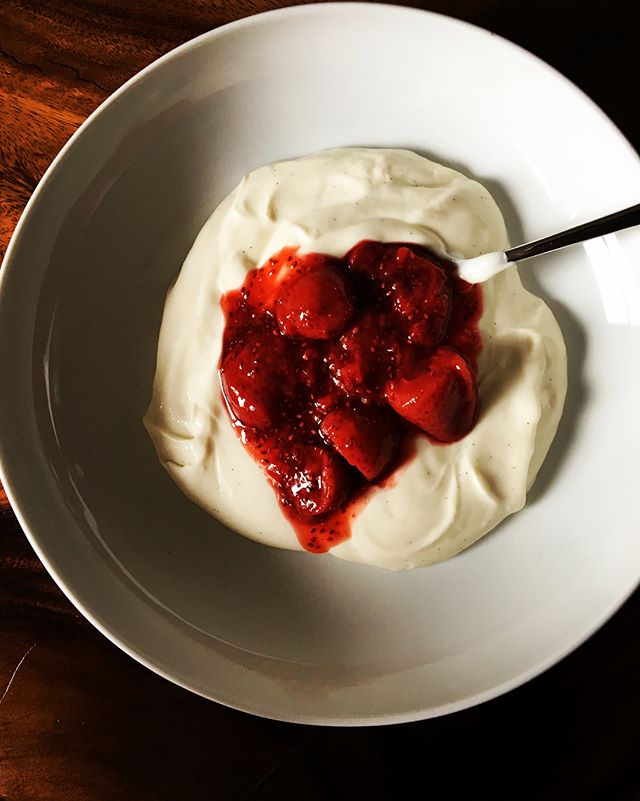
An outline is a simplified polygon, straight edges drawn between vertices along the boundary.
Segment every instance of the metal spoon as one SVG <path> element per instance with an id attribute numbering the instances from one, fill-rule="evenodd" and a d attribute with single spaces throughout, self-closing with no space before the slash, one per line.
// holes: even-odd
<path id="1" fill-rule="evenodd" d="M 471 284 L 484 282 L 516 262 L 560 249 L 564 247 L 625 229 L 640 224 L 640 203 L 628 208 L 535 241 L 520 245 L 505 251 L 494 252 L 468 259 L 451 259 L 457 265 L 459 276 Z"/>

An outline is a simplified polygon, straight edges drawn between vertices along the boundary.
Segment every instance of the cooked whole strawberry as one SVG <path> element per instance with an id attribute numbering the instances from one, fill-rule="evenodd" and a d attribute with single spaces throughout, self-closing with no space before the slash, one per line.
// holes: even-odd
<path id="1" fill-rule="evenodd" d="M 386 294 L 406 331 L 408 340 L 413 343 L 432 348 L 439 343 L 445 334 L 451 313 L 452 291 L 450 279 L 446 271 L 434 262 L 404 246 L 399 246 L 387 256 L 389 278 L 386 283 Z"/>
<path id="2" fill-rule="evenodd" d="M 446 347 L 439 347 L 423 360 L 413 359 L 401 364 L 395 378 L 387 384 L 386 395 L 389 405 L 401 416 L 424 431 L 435 440 L 442 442 L 451 442 L 461 439 L 471 430 L 477 419 L 479 403 L 477 386 L 474 375 L 467 362 L 458 352 Z"/>
<path id="3" fill-rule="evenodd" d="M 295 382 L 288 371 L 289 350 L 285 338 L 260 330 L 251 332 L 231 349 L 222 362 L 220 373 L 223 393 L 228 406 L 233 416 L 245 425 L 261 429 L 271 426 L 280 417 L 283 400 L 293 395 L 295 388 Z"/>
<path id="4" fill-rule="evenodd" d="M 283 334 L 321 340 L 332 338 L 344 330 L 353 314 L 354 308 L 350 295 L 350 289 L 341 273 L 334 266 L 310 271 L 285 283 L 276 305 L 276 316 L 279 328 Z"/>
<path id="5" fill-rule="evenodd" d="M 325 440 L 350 464 L 358 470 L 368 481 L 372 481 L 380 476 L 390 464 L 396 452 L 399 440 L 398 428 L 390 415 L 381 409 L 367 409 L 339 408 L 326 415 L 321 424 L 320 431 Z"/>
<path id="6" fill-rule="evenodd" d="M 383 263 L 388 252 L 389 246 L 374 241 L 364 240 L 351 249 L 346 256 L 347 263 L 352 271 L 373 277 L 381 274 L 383 269 Z"/>
<path id="7" fill-rule="evenodd" d="M 348 481 L 345 469 L 339 458 L 326 447 L 319 446 L 297 447 L 292 456 L 292 465 L 285 479 L 285 488 L 288 499 L 300 517 L 307 519 L 321 516 L 338 509 L 345 499 Z"/>
<path id="8" fill-rule="evenodd" d="M 355 398 L 367 403 L 384 402 L 384 386 L 392 371 L 397 348 L 395 337 L 386 327 L 384 316 L 374 311 L 368 311 L 339 339 L 338 347 L 332 347 L 327 358 L 327 363 L 334 380 L 347 397 Z"/>

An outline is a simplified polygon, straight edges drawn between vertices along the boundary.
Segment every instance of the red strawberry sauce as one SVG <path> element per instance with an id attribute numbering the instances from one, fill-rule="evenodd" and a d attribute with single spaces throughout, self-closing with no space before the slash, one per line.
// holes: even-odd
<path id="1" fill-rule="evenodd" d="M 245 448 L 263 468 L 304 549 L 321 553 L 350 537 L 350 524 L 368 494 L 391 479 L 395 470 L 414 455 L 416 436 L 426 436 L 435 445 L 444 445 L 464 437 L 476 423 L 479 405 L 475 368 L 482 344 L 478 324 L 482 309 L 481 287 L 469 284 L 458 277 L 452 265 L 419 246 L 362 241 L 339 259 L 316 253 L 301 255 L 295 248 L 285 248 L 247 276 L 241 288 L 227 293 L 221 302 L 226 321 L 219 371 L 222 389 L 231 420 Z"/>

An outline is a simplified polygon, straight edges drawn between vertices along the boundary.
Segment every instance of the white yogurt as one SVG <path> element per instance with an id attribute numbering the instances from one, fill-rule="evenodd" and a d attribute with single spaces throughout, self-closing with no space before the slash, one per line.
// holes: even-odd
<path id="1" fill-rule="evenodd" d="M 164 466 L 188 496 L 240 534 L 275 547 L 301 549 L 294 530 L 281 512 L 274 490 L 234 433 L 222 400 L 217 372 L 225 326 L 219 297 L 242 284 L 246 273 L 286 246 L 340 256 L 361 240 L 415 242 L 461 258 L 477 257 L 509 246 L 501 213 L 485 188 L 458 173 L 405 150 L 337 149 L 261 168 L 246 176 L 204 225 L 168 295 L 161 328 L 152 400 L 144 421 Z M 485 343 L 478 363 L 482 410 L 476 427 L 463 440 L 447 446 L 434 446 L 419 438 L 416 457 L 399 472 L 394 486 L 376 491 L 353 522 L 351 539 L 329 551 L 336 557 L 396 570 L 426 565 L 451 557 L 495 527 L 503 518 L 521 508 L 555 434 L 566 393 L 566 352 L 559 328 L 547 305 L 522 287 L 515 267 L 509 267 L 484 284 L 484 311 L 479 325 Z"/>

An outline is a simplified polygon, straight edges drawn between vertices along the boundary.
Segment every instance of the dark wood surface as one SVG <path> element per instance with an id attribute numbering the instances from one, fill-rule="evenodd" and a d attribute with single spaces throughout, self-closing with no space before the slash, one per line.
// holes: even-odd
<path id="1" fill-rule="evenodd" d="M 524 687 L 480 707 L 437 720 L 382 729 L 334 730 L 274 723 L 232 711 L 189 694 L 149 672 L 116 649 L 75 611 L 42 567 L 26 541 L 0 489 L 0 801 L 165 800 L 371 797 L 392 799 L 413 796 L 412 785 L 426 797 L 467 798 L 485 794 L 497 800 L 628 801 L 639 799 L 640 657 L 640 597 L 637 593 L 599 633 L 564 661 Z M 271 0 L 0 0 L 0 258 L 26 201 L 51 159 L 87 114 L 126 79 L 161 54 L 193 36 L 238 17 L 285 4 Z M 522 44 L 567 74 L 602 106 L 636 146 L 640 145 L 640 118 L 635 89 L 637 74 L 637 32 L 631 3 L 618 1 L 540 0 L 528 3 L 500 0 L 438 0 L 414 4 L 475 22 Z"/>

